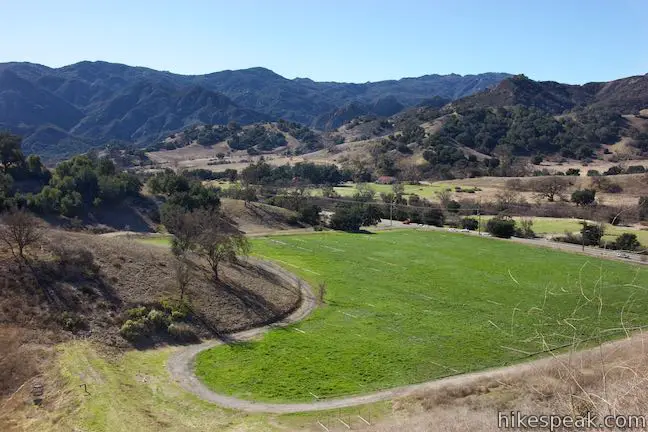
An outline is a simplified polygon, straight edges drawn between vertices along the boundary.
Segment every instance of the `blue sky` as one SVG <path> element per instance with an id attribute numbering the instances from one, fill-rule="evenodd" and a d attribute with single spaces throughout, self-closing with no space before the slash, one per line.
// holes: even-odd
<path id="1" fill-rule="evenodd" d="M 490 71 L 523 73 L 535 79 L 575 83 L 609 80 L 626 76 L 648 73 L 648 2 L 644 0 L 564 0 L 560 1 L 460 0 L 449 1 L 281 0 L 185 0 L 181 1 L 115 0 L 111 1 L 51 0 L 0 0 L 3 22 L 1 31 L 0 61 L 28 61 L 56 67 L 84 60 L 102 60 L 190 74 L 263 66 L 289 78 L 308 77 L 317 80 L 361 82 L 437 73 L 471 74 Z"/>

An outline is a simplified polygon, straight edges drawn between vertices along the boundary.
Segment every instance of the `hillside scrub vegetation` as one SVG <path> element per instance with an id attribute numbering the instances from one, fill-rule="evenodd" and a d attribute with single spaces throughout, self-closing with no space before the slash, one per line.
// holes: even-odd
<path id="1" fill-rule="evenodd" d="M 43 215 L 61 215 L 69 217 L 82 216 L 98 208 L 117 205 L 129 198 L 137 198 L 142 184 L 137 176 L 118 169 L 110 159 L 87 156 L 76 156 L 60 163 L 51 171 L 47 170 L 36 155 L 25 157 L 22 152 L 19 137 L 5 133 L 0 135 L 0 153 L 11 154 L 3 159 L 4 175 L 0 182 L 0 210 L 12 207 L 25 207 L 36 213 Z"/>

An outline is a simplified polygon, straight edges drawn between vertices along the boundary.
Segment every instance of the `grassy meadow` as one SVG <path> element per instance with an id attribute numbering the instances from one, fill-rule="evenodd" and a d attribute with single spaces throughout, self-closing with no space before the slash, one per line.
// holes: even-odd
<path id="1" fill-rule="evenodd" d="M 270 259 L 308 280 L 314 288 L 323 282 L 326 286 L 326 304 L 304 321 L 290 327 L 272 331 L 257 341 L 213 348 L 198 355 L 196 374 L 214 390 L 247 399 L 274 401 L 303 401 L 363 393 L 521 361 L 548 348 L 562 347 L 578 340 L 619 337 L 622 319 L 626 329 L 648 324 L 648 270 L 622 263 L 491 239 L 440 232 L 403 230 L 369 234 L 328 233 L 260 238 L 253 240 L 253 253 Z"/>

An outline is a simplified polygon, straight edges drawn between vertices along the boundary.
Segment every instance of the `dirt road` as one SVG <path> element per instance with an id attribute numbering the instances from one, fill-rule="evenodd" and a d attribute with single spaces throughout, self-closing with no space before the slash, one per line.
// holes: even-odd
<path id="1" fill-rule="evenodd" d="M 205 400 L 230 409 L 259 413 L 290 413 L 328 410 L 355 406 L 398 398 L 418 393 L 444 389 L 450 386 L 471 385 L 483 379 L 496 379 L 512 374 L 531 373 L 539 368 L 564 366 L 566 362 L 575 360 L 574 353 L 541 359 L 521 364 L 460 375 L 418 384 L 399 387 L 367 394 L 327 400 L 316 400 L 312 402 L 279 404 L 244 400 L 214 392 L 202 383 L 194 374 L 194 363 L 196 355 L 201 352 L 223 343 L 253 339 L 274 328 L 288 325 L 306 318 L 316 306 L 316 300 L 310 286 L 305 282 L 281 268 L 271 263 L 250 258 L 250 260 L 283 279 L 292 286 L 301 290 L 303 300 L 298 308 L 282 320 L 274 324 L 229 335 L 227 341 L 215 340 L 182 348 L 169 359 L 168 369 L 173 380 L 186 390 Z M 607 351 L 621 349 L 633 340 L 629 338 L 604 344 L 602 348 L 595 348 L 577 353 L 581 356 L 587 355 L 595 350 L 598 354 L 603 348 Z M 646 338 L 647 336 L 640 335 L 636 337 Z"/>

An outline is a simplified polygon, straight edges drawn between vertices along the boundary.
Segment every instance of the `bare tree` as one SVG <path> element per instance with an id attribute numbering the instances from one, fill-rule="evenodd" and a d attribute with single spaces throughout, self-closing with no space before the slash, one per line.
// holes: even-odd
<path id="1" fill-rule="evenodd" d="M 228 220 L 219 211 L 203 209 L 187 212 L 179 208 L 165 215 L 165 225 L 174 236 L 172 243 L 172 252 L 176 259 L 176 278 L 182 297 L 190 276 L 190 262 L 189 257 L 191 253 L 195 253 L 206 260 L 213 274 L 215 280 L 219 280 L 219 263 L 226 261 L 234 261 L 238 255 L 247 255 L 250 247 L 246 237 Z"/>
<path id="2" fill-rule="evenodd" d="M 201 233 L 197 240 L 197 245 L 196 252 L 207 261 L 212 272 L 215 280 L 219 280 L 219 264 L 223 262 L 230 262 L 235 261 L 238 255 L 247 255 L 250 249 L 250 245 L 245 235 L 241 232 L 218 211 L 200 210 L 193 213 L 200 228 Z"/>
<path id="3" fill-rule="evenodd" d="M 180 293 L 180 301 L 183 302 L 186 290 L 186 289 L 191 279 L 191 267 L 189 259 L 185 254 L 181 256 L 175 256 L 174 269 L 176 280 L 177 285 Z"/>
<path id="4" fill-rule="evenodd" d="M 545 177 L 547 178 L 542 178 L 535 182 L 534 189 L 539 198 L 546 198 L 550 202 L 554 202 L 556 197 L 563 199 L 565 193 L 571 184 L 571 183 L 568 179 L 557 177 Z"/>
<path id="5" fill-rule="evenodd" d="M 172 253 L 175 259 L 173 267 L 177 286 L 180 294 L 180 301 L 184 300 L 186 289 L 190 281 L 192 273 L 190 256 L 192 252 L 196 250 L 201 228 L 196 215 L 194 212 L 188 212 L 178 206 L 174 206 L 167 209 L 164 215 L 163 221 L 168 231 L 175 235 L 172 240 L 171 249 Z"/>
<path id="6" fill-rule="evenodd" d="M 495 195 L 496 200 L 496 204 L 499 211 L 504 211 L 508 210 L 512 207 L 514 207 L 523 203 L 520 193 L 512 190 L 504 189 Z"/>
<path id="7" fill-rule="evenodd" d="M 444 189 L 443 190 L 436 192 L 436 194 L 440 202 L 442 207 L 447 207 L 447 204 L 452 200 L 453 196 L 452 192 L 450 190 Z"/>
<path id="8" fill-rule="evenodd" d="M 26 248 L 39 242 L 42 237 L 41 223 L 36 217 L 24 210 L 11 209 L 5 216 L 0 219 L 0 241 L 6 244 L 10 249 L 14 257 L 20 262 L 25 262 L 26 258 L 24 254 Z"/>

